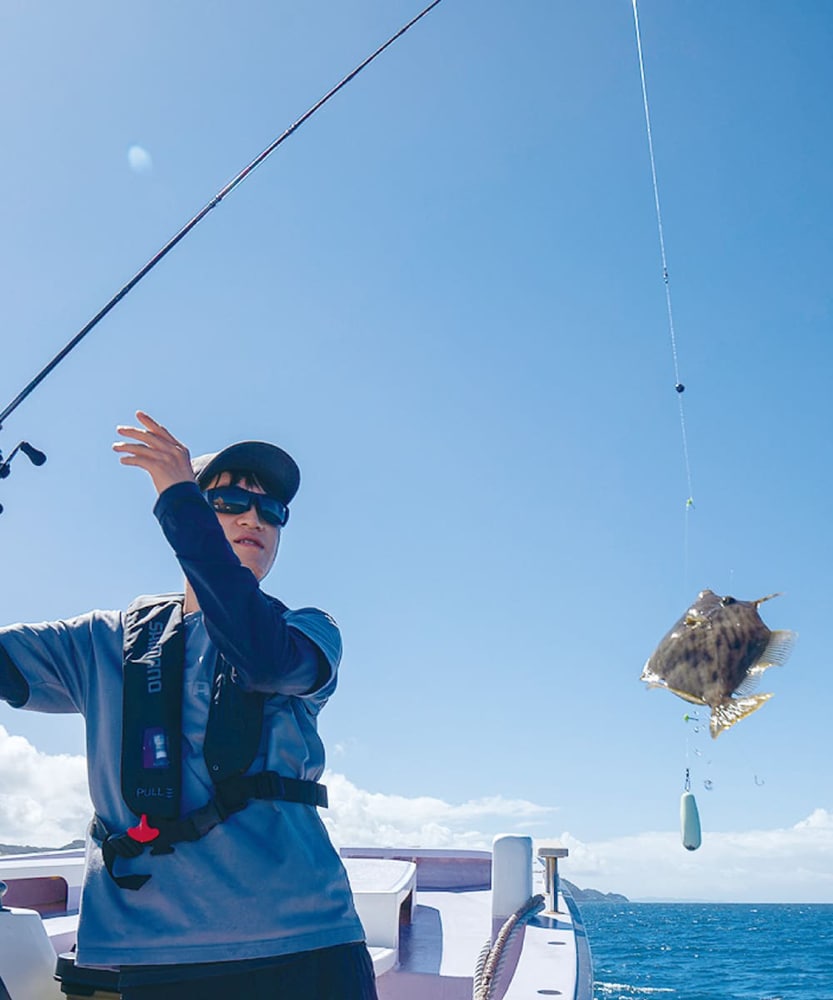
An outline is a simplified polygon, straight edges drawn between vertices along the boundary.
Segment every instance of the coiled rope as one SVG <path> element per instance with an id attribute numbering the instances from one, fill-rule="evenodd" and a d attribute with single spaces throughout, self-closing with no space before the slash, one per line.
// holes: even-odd
<path id="1" fill-rule="evenodd" d="M 530 898 L 505 921 L 493 943 L 490 938 L 484 945 L 477 960 L 473 981 L 473 1000 L 491 1000 L 494 985 L 499 979 L 504 962 L 507 946 L 516 932 L 545 907 L 545 897 L 539 894 Z"/>

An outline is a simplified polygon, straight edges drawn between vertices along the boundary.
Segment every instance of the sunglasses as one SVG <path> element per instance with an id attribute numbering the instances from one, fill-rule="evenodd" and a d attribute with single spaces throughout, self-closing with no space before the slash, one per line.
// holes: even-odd
<path id="1" fill-rule="evenodd" d="M 238 486 L 222 486 L 203 491 L 204 497 L 215 512 L 226 514 L 242 514 L 254 505 L 260 518 L 268 524 L 282 527 L 288 522 L 289 510 L 285 504 L 273 497 L 263 494 L 250 491 Z"/>

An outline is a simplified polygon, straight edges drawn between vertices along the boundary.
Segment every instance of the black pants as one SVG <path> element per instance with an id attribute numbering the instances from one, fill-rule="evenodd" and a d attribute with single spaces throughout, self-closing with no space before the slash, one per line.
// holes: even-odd
<path id="1" fill-rule="evenodd" d="M 155 977 L 167 975 L 160 966 L 148 971 L 150 981 L 140 985 L 120 987 L 123 1000 L 377 1000 L 372 962 L 365 944 L 350 944 L 299 953 L 278 958 L 266 966 L 252 967 L 252 963 L 217 963 L 208 974 L 195 978 L 191 977 L 187 966 L 170 967 L 170 977 L 162 981 Z"/>

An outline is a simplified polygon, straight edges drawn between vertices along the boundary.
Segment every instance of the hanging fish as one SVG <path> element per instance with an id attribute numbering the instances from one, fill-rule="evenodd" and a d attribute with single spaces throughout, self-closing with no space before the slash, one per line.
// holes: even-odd
<path id="1" fill-rule="evenodd" d="M 706 705 L 711 708 L 710 731 L 713 738 L 761 706 L 772 694 L 752 694 L 761 674 L 770 666 L 784 664 L 792 649 L 797 634 L 786 630 L 770 631 L 758 613 L 758 605 L 778 594 L 751 601 L 741 601 L 729 596 L 721 597 L 710 590 L 703 590 L 693 604 L 664 637 L 646 663 L 640 679 L 652 687 L 664 687 L 690 703 Z"/>

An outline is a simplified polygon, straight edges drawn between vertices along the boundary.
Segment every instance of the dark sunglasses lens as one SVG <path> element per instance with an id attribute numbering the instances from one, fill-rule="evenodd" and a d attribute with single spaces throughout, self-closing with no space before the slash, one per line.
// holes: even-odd
<path id="1" fill-rule="evenodd" d="M 261 494 L 252 492 L 239 487 L 232 486 L 209 489 L 204 494 L 211 507 L 218 513 L 239 514 L 249 510 L 254 501 L 260 516 L 266 523 L 277 526 L 284 526 L 288 519 L 289 512 L 287 506 L 277 499 Z"/>
<path id="2" fill-rule="evenodd" d="M 285 525 L 288 519 L 289 510 L 281 501 L 271 497 L 257 494 L 256 497 L 256 503 L 260 514 L 264 521 L 272 525 L 281 526 Z"/>
<path id="3" fill-rule="evenodd" d="M 218 488 L 205 491 L 204 495 L 212 508 L 218 513 L 238 514 L 248 510 L 251 505 L 251 496 L 246 491 L 234 488 Z"/>

